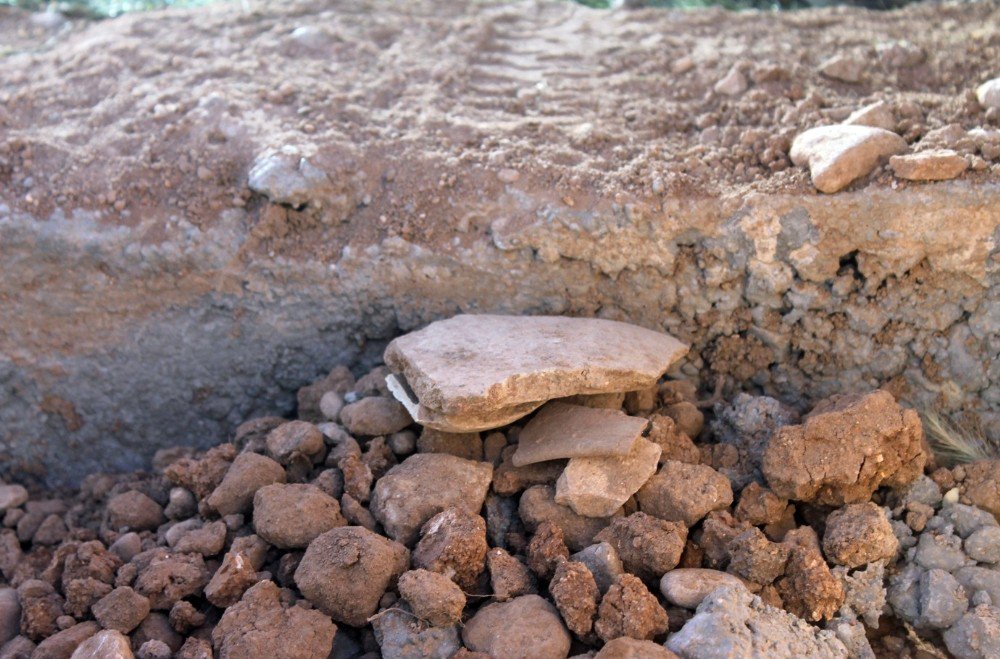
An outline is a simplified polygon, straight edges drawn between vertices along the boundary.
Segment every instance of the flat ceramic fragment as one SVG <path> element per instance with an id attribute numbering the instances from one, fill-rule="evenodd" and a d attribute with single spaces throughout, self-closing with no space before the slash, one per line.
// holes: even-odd
<path id="1" fill-rule="evenodd" d="M 502 426 L 535 410 L 545 401 L 580 394 L 587 395 L 636 390 L 651 386 L 675 362 L 685 354 L 689 347 L 667 334 L 612 320 L 545 316 L 459 315 L 392 340 L 383 356 L 393 375 L 387 380 L 391 393 L 404 404 L 417 423 L 448 432 L 480 431 Z"/>
<path id="2" fill-rule="evenodd" d="M 513 464 L 518 467 L 540 462 L 565 458 L 626 456 L 649 423 L 646 418 L 629 416 L 620 411 L 580 406 L 553 400 L 545 405 L 528 423 L 519 435 L 518 447 L 512 458 Z"/>

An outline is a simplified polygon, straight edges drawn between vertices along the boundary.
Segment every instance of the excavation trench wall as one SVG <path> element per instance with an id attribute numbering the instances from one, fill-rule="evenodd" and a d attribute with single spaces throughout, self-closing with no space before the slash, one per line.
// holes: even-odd
<path id="1" fill-rule="evenodd" d="M 951 183 L 898 192 L 868 190 L 829 197 L 757 196 L 738 201 L 692 200 L 658 209 L 614 204 L 586 213 L 571 212 L 512 188 L 496 200 L 491 236 L 468 246 L 433 249 L 395 237 L 344 254 L 334 262 L 234 259 L 247 219 L 243 215 L 209 233 L 193 231 L 186 242 L 132 250 L 128 231 L 106 230 L 84 215 L 41 221 L 0 208 L 6 292 L 17 302 L 4 313 L 8 331 L 0 367 L 4 461 L 12 475 L 72 483 L 90 471 L 140 468 L 156 448 L 177 444 L 209 445 L 224 439 L 238 422 L 256 415 L 289 413 L 295 405 L 295 390 L 340 362 L 363 368 L 377 360 L 387 338 L 455 313 L 566 314 L 622 319 L 670 332 L 694 346 L 678 373 L 712 383 L 719 374 L 729 376 L 729 385 L 764 392 L 800 406 L 832 393 L 886 385 L 913 405 L 980 411 L 989 423 L 1000 404 L 997 333 L 1000 290 L 996 272 L 998 187 Z"/>
<path id="2" fill-rule="evenodd" d="M 72 23 L 25 41 L 39 27 L 25 14 L 0 7 L 0 37 L 8 51 L 0 70 L 0 462 L 4 478 L 74 485 L 89 472 L 141 469 L 160 446 L 217 444 L 247 417 L 292 412 L 296 389 L 344 362 L 363 372 L 393 336 L 455 313 L 561 314 L 619 319 L 670 332 L 693 347 L 674 375 L 765 393 L 802 408 L 831 393 L 885 386 L 911 405 L 977 413 L 996 434 L 1000 407 L 1000 181 L 1000 137 L 971 92 L 1000 58 L 1000 11 L 990 3 L 908 8 L 899 12 L 818 11 L 788 14 L 590 10 L 564 2 L 298 2 L 262 4 L 246 14 L 238 3 L 130 16 L 98 24 Z M 786 155 L 791 138 L 804 129 L 837 122 L 876 100 L 885 100 L 898 131 L 916 151 L 941 138 L 977 165 L 952 182 L 901 183 L 883 166 L 835 195 L 820 195 Z M 838 54 L 859 58 L 866 64 L 861 81 L 846 83 L 816 73 L 822 62 Z M 742 95 L 721 95 L 713 86 L 734 70 L 745 78 Z M 254 180 L 267 162 L 277 165 L 277 180 Z"/>

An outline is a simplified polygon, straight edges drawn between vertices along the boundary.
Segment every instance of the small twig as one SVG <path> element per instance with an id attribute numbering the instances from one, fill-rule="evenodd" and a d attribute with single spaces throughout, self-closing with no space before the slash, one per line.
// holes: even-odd
<path id="1" fill-rule="evenodd" d="M 919 637 L 919 636 L 909 623 L 902 621 L 907 632 L 907 636 L 917 649 L 940 659 L 947 659 L 948 655 L 944 653 L 932 644 Z"/>
<path id="2" fill-rule="evenodd" d="M 696 402 L 696 407 L 700 409 L 712 408 L 716 403 L 721 402 L 723 398 L 723 391 L 726 378 L 725 376 L 721 374 L 717 376 L 713 393 L 708 399 Z"/>
<path id="3" fill-rule="evenodd" d="M 429 625 L 432 624 L 427 620 L 415 615 L 412 611 L 408 611 L 398 607 L 393 606 L 377 613 L 369 617 L 367 620 L 370 623 L 384 615 L 394 611 L 408 615 L 417 620 L 425 623 Z"/>

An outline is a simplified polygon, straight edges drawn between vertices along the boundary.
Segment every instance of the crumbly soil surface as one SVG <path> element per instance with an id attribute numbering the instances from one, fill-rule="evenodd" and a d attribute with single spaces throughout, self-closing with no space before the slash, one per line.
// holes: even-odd
<path id="1" fill-rule="evenodd" d="M 1000 58 L 1000 11 L 994 3 L 926 4 L 887 13 L 840 9 L 783 13 L 643 10 L 601 12 L 566 3 L 268 3 L 225 3 L 197 10 L 136 14 L 98 23 L 39 21 L 10 8 L 0 8 L 0 52 L 7 52 L 0 75 L 0 182 L 8 187 L 3 201 L 44 218 L 56 207 L 106 210 L 102 221 L 128 227 L 151 215 L 163 217 L 162 228 L 138 238 L 143 244 L 165 240 L 174 213 L 200 228 L 211 226 L 226 208 L 250 206 L 255 225 L 242 256 L 269 253 L 329 260 L 348 244 L 365 245 L 394 234 L 428 244 L 466 239 L 487 228 L 455 212 L 454 199 L 474 200 L 518 176 L 525 187 L 553 191 L 569 206 L 593 196 L 701 196 L 736 191 L 811 192 L 807 173 L 788 162 L 789 141 L 805 128 L 837 122 L 867 103 L 884 100 L 899 114 L 899 130 L 912 144 L 934 128 L 957 122 L 967 129 L 987 123 L 972 93 Z M 340 180 L 357 211 L 344 218 L 338 209 L 300 212 L 267 206 L 246 187 L 246 172 L 260 150 L 287 145 L 301 146 Z M 848 84 L 819 74 L 818 65 L 839 54 L 864 61 L 862 81 Z M 712 90 L 734 65 L 746 75 L 750 89 L 733 98 Z M 909 61 L 891 52 L 901 41 L 918 53 Z M 891 178 L 884 172 L 854 186 L 886 185 Z M 963 175 L 974 180 L 995 176 L 988 169 Z"/>

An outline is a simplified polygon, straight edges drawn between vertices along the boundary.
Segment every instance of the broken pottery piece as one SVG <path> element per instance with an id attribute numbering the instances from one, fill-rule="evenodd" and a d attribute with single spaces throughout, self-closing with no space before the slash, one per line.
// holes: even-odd
<path id="1" fill-rule="evenodd" d="M 459 315 L 392 340 L 383 356 L 393 374 L 386 379 L 391 393 L 407 408 L 416 423 L 447 432 L 482 431 L 505 425 L 530 413 L 549 400 L 580 394 L 586 395 L 637 390 L 651 386 L 676 361 L 686 354 L 689 347 L 667 334 L 611 320 L 543 316 Z"/>
<path id="2" fill-rule="evenodd" d="M 516 467 L 563 458 L 627 456 L 649 422 L 645 418 L 628 416 L 619 410 L 601 409 L 569 404 L 559 401 L 552 401 L 543 406 L 519 434 L 517 450 L 512 457 L 512 462 Z"/>
<path id="3" fill-rule="evenodd" d="M 569 506 L 578 515 L 601 518 L 612 516 L 634 493 L 640 489 L 655 472 L 662 449 L 659 445 L 639 437 L 627 456 L 595 457 L 583 457 L 571 459 L 556 483 L 555 503 Z"/>

